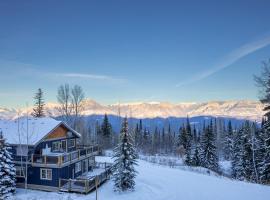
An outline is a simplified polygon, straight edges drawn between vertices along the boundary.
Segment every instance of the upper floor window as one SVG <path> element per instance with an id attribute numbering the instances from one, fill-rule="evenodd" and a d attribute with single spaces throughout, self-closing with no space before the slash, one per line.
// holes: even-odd
<path id="1" fill-rule="evenodd" d="M 69 143 L 68 147 L 70 148 L 75 147 L 75 139 L 69 139 L 68 142 L 69 140 L 68 144 Z"/>
<path id="2" fill-rule="evenodd" d="M 53 142 L 52 145 L 52 151 L 60 151 L 62 149 L 62 145 L 60 141 L 55 141 L 57 142 Z"/>
<path id="3" fill-rule="evenodd" d="M 45 180 L 52 180 L 52 169 L 47 169 L 43 168 L 41 169 L 40 170 L 40 179 Z"/>

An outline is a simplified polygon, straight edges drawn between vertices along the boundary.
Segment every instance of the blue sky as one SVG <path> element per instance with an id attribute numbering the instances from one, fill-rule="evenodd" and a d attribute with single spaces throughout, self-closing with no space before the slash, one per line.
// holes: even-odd
<path id="1" fill-rule="evenodd" d="M 176 1 L 139 0 L 133 1 L 93 1 L 14 1 L 0 1 L 0 81 L 0 106 L 17 107 L 24 106 L 27 102 L 32 105 L 32 97 L 39 86 L 44 90 L 46 101 L 56 101 L 56 94 L 58 86 L 63 83 L 78 84 L 82 86 L 87 96 L 102 103 L 108 103 L 136 101 L 165 101 L 176 102 L 243 99 L 257 99 L 258 94 L 252 76 L 260 72 L 261 62 L 270 58 L 270 2 L 261 0 L 231 1 Z"/>

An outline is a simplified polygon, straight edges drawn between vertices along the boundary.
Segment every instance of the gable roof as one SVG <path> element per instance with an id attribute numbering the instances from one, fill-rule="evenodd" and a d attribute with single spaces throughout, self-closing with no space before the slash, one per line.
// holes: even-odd
<path id="1" fill-rule="evenodd" d="M 41 118 L 25 117 L 21 117 L 14 120 L 0 120 L 0 129 L 3 133 L 4 138 L 5 138 L 7 143 L 12 144 L 36 145 L 38 143 L 54 130 L 61 125 L 63 125 L 70 131 L 79 137 L 80 137 L 80 134 L 74 130 L 70 128 L 67 124 L 61 121 L 56 120 L 52 118 L 47 117 Z"/>

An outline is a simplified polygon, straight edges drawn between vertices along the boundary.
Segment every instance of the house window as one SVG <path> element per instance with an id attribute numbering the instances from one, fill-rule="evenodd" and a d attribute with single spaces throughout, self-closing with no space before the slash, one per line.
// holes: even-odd
<path id="1" fill-rule="evenodd" d="M 16 176 L 19 177 L 24 177 L 25 168 L 24 167 L 20 167 L 16 166 Z"/>
<path id="2" fill-rule="evenodd" d="M 70 139 L 69 142 L 69 148 L 75 147 L 75 139 Z"/>
<path id="3" fill-rule="evenodd" d="M 77 162 L 79 163 L 75 163 L 75 173 L 77 173 L 81 171 L 81 162 Z"/>
<path id="4" fill-rule="evenodd" d="M 53 142 L 52 145 L 52 150 L 55 151 L 60 151 L 62 149 L 62 145 L 60 141 L 56 141 L 58 142 Z"/>
<path id="5" fill-rule="evenodd" d="M 52 180 L 52 169 L 40 169 L 40 179 L 45 180 Z"/>

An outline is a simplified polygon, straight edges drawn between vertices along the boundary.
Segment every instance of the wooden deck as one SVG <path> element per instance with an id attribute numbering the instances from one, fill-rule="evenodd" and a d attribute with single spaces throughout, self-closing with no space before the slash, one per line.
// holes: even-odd
<path id="1" fill-rule="evenodd" d="M 82 175 L 75 179 L 60 179 L 59 182 L 59 190 L 63 192 L 73 192 L 86 194 L 94 190 L 105 182 L 110 178 L 112 165 L 108 163 L 97 163 L 97 166 L 104 166 L 104 168 L 98 167 L 100 168 L 96 168 L 96 172 L 95 173 L 95 168 L 93 172 L 88 172 L 89 174 Z M 99 169 L 104 169 L 102 170 Z"/>

